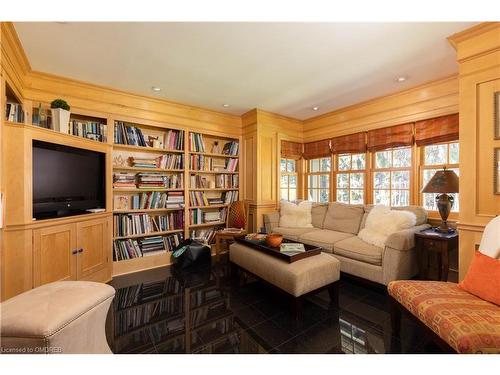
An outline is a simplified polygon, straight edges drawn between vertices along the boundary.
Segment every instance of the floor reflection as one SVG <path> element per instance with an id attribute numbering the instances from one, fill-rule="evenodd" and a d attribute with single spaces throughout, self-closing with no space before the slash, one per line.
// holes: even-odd
<path id="1" fill-rule="evenodd" d="M 173 354 L 190 353 L 272 353 L 276 354 L 307 353 L 392 353 L 391 344 L 395 342 L 391 335 L 387 296 L 382 288 L 376 289 L 345 279 L 341 280 L 338 308 L 332 308 L 326 291 L 306 300 L 302 319 L 298 322 L 292 314 L 288 298 L 271 290 L 259 282 L 250 282 L 242 286 L 230 276 L 227 260 L 223 259 L 220 263 L 207 267 L 182 271 L 170 267 L 138 273 L 114 279 L 112 284 L 116 289 L 116 295 L 109 313 L 106 326 L 108 340 L 114 353 L 169 353 Z M 438 352 L 438 348 L 428 341 L 411 320 L 405 319 L 397 352 L 411 353 Z"/>

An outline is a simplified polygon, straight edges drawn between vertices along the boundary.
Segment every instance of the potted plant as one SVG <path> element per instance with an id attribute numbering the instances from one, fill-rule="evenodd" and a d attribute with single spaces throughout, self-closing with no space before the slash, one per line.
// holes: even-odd
<path id="1" fill-rule="evenodd" d="M 70 107 L 66 101 L 62 99 L 56 99 L 51 102 L 52 124 L 52 129 L 66 134 L 70 133 L 69 132 Z"/>

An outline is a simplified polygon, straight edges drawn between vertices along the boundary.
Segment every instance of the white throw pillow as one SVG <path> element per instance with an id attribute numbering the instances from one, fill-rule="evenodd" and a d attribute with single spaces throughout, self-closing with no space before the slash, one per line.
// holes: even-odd
<path id="1" fill-rule="evenodd" d="M 480 252 L 492 258 L 500 259 L 500 216 L 493 219 L 487 224 L 483 233 L 479 249 Z"/>
<path id="2" fill-rule="evenodd" d="M 297 204 L 292 203 L 287 201 L 280 201 L 280 218 L 279 225 L 280 227 L 295 228 L 313 228 L 311 211 L 312 207 L 312 202 L 307 201 L 303 201 Z"/>
<path id="3" fill-rule="evenodd" d="M 366 227 L 359 232 L 358 236 L 364 241 L 379 247 L 384 248 L 388 238 L 392 233 L 415 226 L 416 222 L 416 215 L 410 211 L 396 210 L 391 210 L 390 207 L 382 205 L 377 205 L 372 208 L 367 217 L 365 226 Z"/>

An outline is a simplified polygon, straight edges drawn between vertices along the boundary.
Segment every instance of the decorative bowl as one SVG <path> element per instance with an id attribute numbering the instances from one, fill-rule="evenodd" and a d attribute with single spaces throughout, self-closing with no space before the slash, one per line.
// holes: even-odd
<path id="1" fill-rule="evenodd" d="M 273 233 L 266 235 L 266 245 L 270 247 L 279 247 L 281 244 L 283 240 L 283 235 L 274 233 Z"/>

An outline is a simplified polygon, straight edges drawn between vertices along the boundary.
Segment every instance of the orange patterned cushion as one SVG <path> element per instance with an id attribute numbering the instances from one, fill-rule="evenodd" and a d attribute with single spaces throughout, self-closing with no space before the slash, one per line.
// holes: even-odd
<path id="1" fill-rule="evenodd" d="M 388 292 L 395 299 L 459 353 L 500 353 L 500 307 L 479 298 L 461 289 L 454 283 L 431 281 L 411 281 L 394 281 L 388 284 Z"/>

